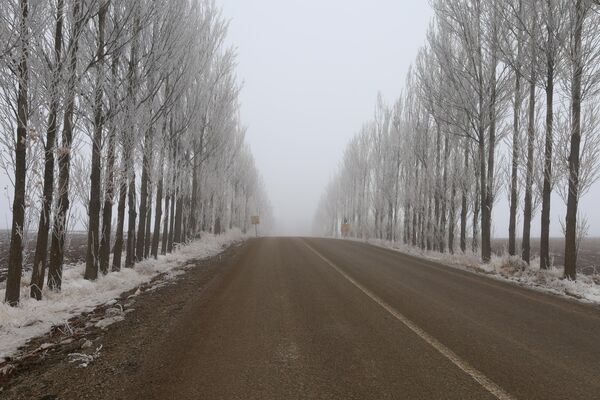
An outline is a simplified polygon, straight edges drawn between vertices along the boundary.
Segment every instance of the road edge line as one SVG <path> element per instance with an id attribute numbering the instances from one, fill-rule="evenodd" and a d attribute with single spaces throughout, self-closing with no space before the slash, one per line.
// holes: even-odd
<path id="1" fill-rule="evenodd" d="M 450 349 L 435 338 L 426 332 L 410 319 L 406 317 L 347 274 L 339 267 L 303 240 L 303 244 L 310 250 L 366 295 L 379 305 L 413 332 L 436 350 L 495 397 L 500 400 L 515 400 L 515 398 L 508 393 L 484 374 L 464 360 Z"/>

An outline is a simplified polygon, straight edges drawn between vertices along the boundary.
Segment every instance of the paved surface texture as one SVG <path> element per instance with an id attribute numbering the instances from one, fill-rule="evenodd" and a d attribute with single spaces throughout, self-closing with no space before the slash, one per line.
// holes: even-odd
<path id="1" fill-rule="evenodd" d="M 162 314 L 166 324 L 156 335 L 146 332 L 139 365 L 124 378 L 118 375 L 101 388 L 103 398 L 144 399 L 600 399 L 600 312 L 597 307 L 583 305 L 377 247 L 350 241 L 292 238 L 266 238 L 251 240 L 223 261 L 212 281 L 203 287 L 185 286 L 186 296 L 179 293 L 177 312 L 171 316 Z M 92 365 L 87 373 L 101 375 Z"/>
<path id="2" fill-rule="evenodd" d="M 142 398 L 279 399 L 493 399 L 499 396 L 456 365 L 443 353 L 392 314 L 377 299 L 403 316 L 513 398 L 533 399 L 600 398 L 600 314 L 594 309 L 429 263 L 376 247 L 345 241 L 265 238 L 250 244 L 218 291 L 206 302 L 191 310 L 167 342 L 158 348 L 156 361 L 135 391 Z"/>

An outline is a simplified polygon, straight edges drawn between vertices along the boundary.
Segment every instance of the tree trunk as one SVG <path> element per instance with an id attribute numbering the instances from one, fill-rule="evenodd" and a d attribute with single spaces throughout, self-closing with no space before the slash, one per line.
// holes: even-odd
<path id="1" fill-rule="evenodd" d="M 496 71 L 497 63 L 496 54 L 497 28 L 496 11 L 494 11 L 493 40 L 492 58 L 491 89 L 489 112 L 489 118 L 490 124 L 489 126 L 488 151 L 486 188 L 484 193 L 485 203 L 482 211 L 482 260 L 486 263 L 490 261 L 492 252 L 491 243 L 491 234 L 492 216 L 495 193 L 494 183 L 495 163 L 496 127 L 496 110 L 497 80 Z"/>
<path id="2" fill-rule="evenodd" d="M 180 190 L 178 187 L 179 170 L 180 164 L 178 160 L 179 156 L 179 143 L 175 140 L 173 147 L 173 158 L 172 162 L 173 170 L 172 182 L 171 199 L 171 206 L 169 220 L 169 232 L 167 250 L 170 254 L 173 250 L 174 243 L 175 225 L 175 211 L 176 203 L 180 195 Z"/>
<path id="3" fill-rule="evenodd" d="M 196 217 L 197 213 L 198 193 L 198 187 L 199 163 L 197 159 L 200 156 L 197 152 L 194 158 L 192 176 L 192 188 L 190 210 L 189 225 L 191 235 L 195 237 L 197 233 L 197 221 Z"/>
<path id="4" fill-rule="evenodd" d="M 49 262 L 48 286 L 54 290 L 60 290 L 62 282 L 62 271 L 67 224 L 67 215 L 69 208 L 69 191 L 71 148 L 73 136 L 73 121 L 75 101 L 75 93 L 77 78 L 77 62 L 78 42 L 83 24 L 81 13 L 81 0 L 73 0 L 73 18 L 74 22 L 69 45 L 69 75 L 67 89 L 63 131 L 62 136 L 62 148 L 60 149 L 58 161 L 59 169 L 58 198 L 57 210 L 53 224 L 53 231 Z"/>
<path id="5" fill-rule="evenodd" d="M 478 108 L 479 112 L 478 119 L 478 153 L 479 169 L 477 177 L 479 186 L 476 191 L 478 195 L 475 210 L 473 224 L 473 252 L 475 252 L 478 244 L 477 223 L 481 222 L 482 242 L 485 242 L 484 232 L 488 218 L 486 214 L 487 210 L 486 204 L 487 200 L 486 164 L 485 151 L 485 130 L 484 111 L 485 107 L 484 100 L 484 93 L 485 89 L 483 83 L 483 55 L 481 39 L 481 22 L 482 24 L 480 1 L 478 0 L 476 4 L 477 13 L 477 17 L 476 21 L 477 25 L 478 47 L 478 68 L 479 72 L 478 87 Z M 481 220 L 477 222 L 475 215 L 481 213 Z M 484 244 L 482 247 L 482 260 L 484 260 Z"/>
<path id="6" fill-rule="evenodd" d="M 133 169 L 133 161 L 132 164 L 132 168 L 129 174 L 128 193 L 128 224 L 126 248 L 126 257 L 125 268 L 133 268 L 135 261 L 135 229 L 137 213 L 136 210 L 136 205 L 135 172 Z"/>
<path id="7" fill-rule="evenodd" d="M 56 23 L 54 47 L 55 58 L 50 93 L 51 99 L 49 109 L 47 130 L 46 137 L 43 193 L 42 203 L 40 214 L 30 289 L 30 297 L 41 300 L 45 276 L 48 250 L 48 238 L 50 225 L 51 209 L 53 200 L 54 182 L 54 154 L 56 143 L 56 136 L 58 124 L 58 110 L 60 103 L 59 85 L 62 60 L 63 27 L 64 19 L 64 0 L 58 0 L 56 11 Z"/>
<path id="8" fill-rule="evenodd" d="M 175 246 L 182 244 L 182 238 L 183 216 L 183 197 L 181 194 L 177 197 L 176 202 L 175 218 L 174 233 L 173 242 Z"/>
<path id="9" fill-rule="evenodd" d="M 214 233 L 215 235 L 219 235 L 222 233 L 221 222 L 221 217 L 219 216 L 217 216 L 215 220 L 214 227 Z"/>
<path id="10" fill-rule="evenodd" d="M 389 200 L 388 209 L 387 223 L 386 232 L 386 240 L 391 241 L 393 240 L 393 224 L 394 212 L 393 203 Z"/>
<path id="11" fill-rule="evenodd" d="M 167 252 L 170 253 L 173 251 L 174 239 L 175 216 L 175 209 L 178 189 L 174 188 L 172 193 L 170 197 L 171 197 L 171 203 L 169 221 L 169 232 L 168 239 Z"/>
<path id="12" fill-rule="evenodd" d="M 531 253 L 531 244 L 530 240 L 531 234 L 531 224 L 533 209 L 532 191 L 533 181 L 534 158 L 535 132 L 535 77 L 534 70 L 535 66 L 532 66 L 532 73 L 531 80 L 529 84 L 528 125 L 527 154 L 526 169 L 525 186 L 524 209 L 523 226 L 522 249 L 522 258 L 526 263 L 530 263 Z"/>
<path id="13" fill-rule="evenodd" d="M 419 179 L 419 166 L 417 163 L 414 168 L 415 168 L 415 190 L 412 194 L 414 204 L 412 212 L 412 234 L 411 243 L 413 247 L 416 247 L 418 242 L 419 223 L 419 219 L 420 211 L 422 205 L 419 202 L 419 192 L 418 188 L 419 184 L 418 185 Z"/>
<path id="14" fill-rule="evenodd" d="M 448 164 L 450 149 L 449 136 L 446 132 L 444 143 L 444 160 L 442 180 L 442 190 L 440 198 L 441 204 L 440 238 L 439 241 L 439 251 L 443 253 L 446 251 L 446 228 L 448 215 L 447 214 L 447 210 L 448 206 L 447 201 L 448 179 Z"/>
<path id="15" fill-rule="evenodd" d="M 169 222 L 170 199 L 171 198 L 170 194 L 167 194 L 165 201 L 165 207 L 163 227 L 163 231 L 161 245 L 161 254 L 164 255 L 167 253 L 168 238 Z"/>
<path id="16" fill-rule="evenodd" d="M 553 55 L 548 55 L 547 75 L 546 98 L 546 130 L 544 160 L 544 171 L 542 197 L 541 224 L 540 249 L 540 269 L 547 269 L 550 267 L 549 244 L 550 217 L 552 182 L 552 168 L 553 146 L 553 103 L 554 81 L 554 70 Z"/>
<path id="17" fill-rule="evenodd" d="M 423 200 L 422 198 L 423 204 L 420 211 L 419 220 L 420 230 L 419 234 L 420 234 L 421 249 L 424 250 L 426 249 L 427 229 L 427 223 L 426 219 L 427 211 L 427 203 L 424 198 Z"/>
<path id="18" fill-rule="evenodd" d="M 584 0 L 577 0 L 575 7 L 576 18 L 575 19 L 575 27 L 573 39 L 573 74 L 571 92 L 571 101 L 572 123 L 571 138 L 569 160 L 569 185 L 567 205 L 565 240 L 565 258 L 564 275 L 566 279 L 575 280 L 577 275 L 577 216 L 579 196 L 581 124 L 582 81 L 583 69 L 582 42 L 582 32 L 586 12 L 584 2 Z"/>
<path id="19" fill-rule="evenodd" d="M 136 214 L 135 163 L 135 159 L 134 155 L 135 147 L 135 113 L 130 111 L 135 109 L 138 100 L 136 94 L 138 59 L 138 50 L 140 31 L 140 26 L 139 5 L 135 5 L 133 28 L 133 38 L 131 46 L 128 73 L 128 91 L 127 95 L 130 108 L 128 114 L 129 119 L 124 144 L 126 156 L 125 161 L 125 171 L 127 179 L 127 187 L 128 227 L 127 232 L 126 251 L 125 268 L 132 268 L 135 261 L 135 228 L 137 213 Z"/>
<path id="20" fill-rule="evenodd" d="M 157 187 L 155 212 L 154 229 L 152 238 L 151 255 L 156 259 L 158 255 L 158 251 L 160 234 L 160 230 L 162 214 L 163 181 L 163 172 L 164 154 L 164 150 L 161 149 L 161 154 L 159 168 L 159 172 L 158 183 Z M 167 201 L 167 208 L 168 206 L 168 199 Z M 166 227 L 166 221 L 165 224 Z"/>
<path id="21" fill-rule="evenodd" d="M 427 250 L 433 250 L 433 243 L 435 242 L 434 237 L 434 231 L 433 226 L 434 222 L 433 217 L 434 219 L 434 199 L 435 195 L 433 196 L 428 196 L 428 200 L 427 223 Z"/>
<path id="22" fill-rule="evenodd" d="M 483 132 L 478 144 L 478 152 L 479 164 L 476 176 L 476 197 L 473 215 L 473 228 L 472 249 L 475 254 L 479 248 L 479 233 L 480 213 L 481 215 L 481 222 L 486 218 L 483 216 L 486 198 L 485 194 L 486 182 L 485 167 L 486 163 L 485 158 L 485 146 Z"/>
<path id="23" fill-rule="evenodd" d="M 123 170 L 120 179 L 119 200 L 117 210 L 117 226 L 115 234 L 115 241 L 113 249 L 113 258 L 112 271 L 120 271 L 121 267 L 121 263 L 124 241 L 124 226 L 125 210 L 127 198 L 127 173 Z"/>
<path id="24" fill-rule="evenodd" d="M 441 217 L 440 212 L 441 185 L 440 183 L 441 179 L 440 175 L 441 165 L 441 142 L 442 142 L 440 125 L 439 122 L 436 126 L 436 152 L 435 165 L 434 188 L 433 194 L 434 196 L 434 213 L 433 236 L 433 249 L 443 251 L 443 249 L 438 249 L 438 245 L 440 244 L 440 240 L 443 234 L 440 228 L 440 221 Z"/>
<path id="25" fill-rule="evenodd" d="M 462 252 L 465 253 L 467 245 L 467 228 L 468 206 L 468 192 L 466 179 L 466 175 L 469 169 L 469 147 L 468 143 L 465 143 L 464 154 L 464 175 L 461 180 L 461 211 L 460 234 L 460 247 Z"/>
<path id="26" fill-rule="evenodd" d="M 20 0 L 20 7 L 21 14 L 20 21 L 20 43 L 18 73 L 18 88 L 16 109 L 17 127 L 15 149 L 15 182 L 13 204 L 13 215 L 8 265 L 8 272 L 5 296 L 5 301 L 12 306 L 16 306 L 20 299 L 20 287 L 22 271 L 24 223 L 25 217 L 26 167 L 26 156 L 28 121 L 28 108 L 29 70 L 28 66 L 29 46 L 28 37 L 29 33 L 28 24 L 29 6 L 27 0 Z"/>
<path id="27" fill-rule="evenodd" d="M 450 254 L 454 254 L 455 227 L 456 221 L 456 191 L 457 193 L 455 180 L 453 178 L 451 186 L 450 209 L 449 212 L 448 239 L 448 249 Z"/>
<path id="28" fill-rule="evenodd" d="M 173 195 L 174 179 L 173 180 L 174 168 L 174 164 L 175 150 L 171 151 L 171 147 L 169 147 L 167 160 L 168 159 L 167 165 L 168 165 L 167 175 L 166 179 L 168 179 L 167 187 L 166 192 L 166 196 L 163 227 L 163 232 L 161 248 L 161 254 L 165 255 L 167 253 L 169 241 L 169 235 L 171 223 L 170 212 Z M 170 122 L 170 131 L 172 137 L 172 122 Z M 172 140 L 169 145 L 172 146 Z"/>
<path id="29" fill-rule="evenodd" d="M 98 275 L 99 261 L 99 238 L 101 197 L 101 148 L 103 132 L 103 122 L 104 118 L 103 111 L 104 81 L 104 36 L 106 17 L 109 2 L 104 2 L 99 6 L 98 21 L 98 46 L 96 56 L 96 81 L 94 93 L 94 121 L 93 119 L 94 131 L 92 145 L 92 153 L 90 183 L 89 218 L 86 263 L 84 277 L 87 280 L 96 280 Z"/>
<path id="30" fill-rule="evenodd" d="M 151 236 L 152 208 L 153 204 L 152 197 L 153 189 L 151 188 L 148 195 L 148 202 L 146 218 L 145 227 L 144 255 L 144 259 L 149 257 L 151 241 Z"/>
<path id="31" fill-rule="evenodd" d="M 403 218 L 404 228 L 403 243 L 407 246 L 410 242 L 410 229 L 411 211 L 411 207 L 409 202 L 407 201 L 405 204 Z"/>
<path id="32" fill-rule="evenodd" d="M 521 74 L 519 64 L 518 60 L 515 74 L 514 102 L 513 115 L 512 159 L 511 170 L 510 197 L 509 226 L 509 239 L 508 251 L 511 256 L 516 255 L 516 229 L 518 201 L 518 173 L 520 149 L 520 113 L 522 100 L 521 99 Z M 521 48 L 521 33 L 519 32 L 517 59 L 520 60 Z M 518 7 L 521 7 L 520 2 Z"/>
<path id="33" fill-rule="evenodd" d="M 102 226 L 99 250 L 99 256 L 100 260 L 99 265 L 100 270 L 103 274 L 107 274 L 109 270 L 110 253 L 112 222 L 112 212 L 115 188 L 114 176 L 116 144 L 116 129 L 114 121 L 109 127 L 109 134 L 105 173 L 105 187 L 104 202 L 102 214 Z M 111 71 L 113 90 L 116 90 L 118 69 L 118 56 L 113 56 Z M 110 100 L 110 108 L 115 110 L 116 106 L 116 94 L 113 93 Z"/>
<path id="34" fill-rule="evenodd" d="M 151 162 L 152 142 L 152 128 L 148 128 L 144 138 L 144 148 L 142 166 L 142 170 L 140 194 L 139 217 L 137 235 L 137 240 L 135 252 L 135 259 L 140 262 L 144 257 L 144 251 L 146 228 L 146 222 L 148 210 L 148 199 L 149 195 L 148 191 L 150 182 L 149 171 L 152 161 Z"/>

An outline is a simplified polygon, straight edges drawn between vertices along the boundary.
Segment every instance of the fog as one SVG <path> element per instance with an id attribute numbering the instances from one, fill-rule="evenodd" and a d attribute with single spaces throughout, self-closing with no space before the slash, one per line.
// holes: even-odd
<path id="1" fill-rule="evenodd" d="M 278 234 L 306 234 L 310 232 L 317 203 L 329 179 L 334 172 L 348 141 L 373 114 L 378 90 L 390 101 L 400 94 L 406 74 L 420 46 L 424 43 L 426 31 L 432 12 L 426 1 L 409 1 L 285 0 L 223 0 L 224 17 L 232 19 L 228 40 L 237 47 L 239 58 L 238 72 L 244 84 L 242 95 L 242 120 L 248 127 L 247 137 L 260 170 L 263 174 L 274 210 Z"/>
<path id="2" fill-rule="evenodd" d="M 238 74 L 244 83 L 242 94 L 242 119 L 248 127 L 247 137 L 264 178 L 274 209 L 277 227 L 274 234 L 299 235 L 310 233 L 316 207 L 328 181 L 336 169 L 347 143 L 373 114 L 378 92 L 390 103 L 401 94 L 406 74 L 425 40 L 426 31 L 433 13 L 426 0 L 399 1 L 289 0 L 223 0 L 224 17 L 231 19 L 229 41 L 237 47 L 239 58 Z M 600 195 L 600 185 L 596 184 L 581 202 L 581 209 L 590 219 L 590 235 L 600 236 L 600 213 L 593 200 Z M 507 194 L 499 193 L 494 210 L 493 236 L 506 238 L 508 231 L 508 213 Z M 560 236 L 565 207 L 560 197 L 554 194 L 552 201 L 551 236 Z M 539 237 L 539 212 L 533 217 L 532 234 Z"/>

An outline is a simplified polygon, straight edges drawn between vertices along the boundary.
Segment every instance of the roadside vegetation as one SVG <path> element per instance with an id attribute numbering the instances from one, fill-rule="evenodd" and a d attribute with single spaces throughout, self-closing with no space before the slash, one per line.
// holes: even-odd
<path id="1" fill-rule="evenodd" d="M 121 1 L 105 0 L 0 1 L 0 162 L 11 183 L 12 222 L 4 301 L 15 306 L 22 300 L 22 286 L 27 284 L 30 297 L 41 300 L 45 286 L 58 293 L 63 285 L 63 264 L 72 228 L 88 231 L 83 272 L 84 280 L 93 281 L 114 271 L 133 267 L 136 262 L 166 254 L 206 232 L 219 234 L 235 227 L 247 230 L 251 215 L 261 214 L 263 223 L 268 224 L 270 212 L 262 182 L 245 139 L 245 130 L 240 120 L 235 52 L 225 44 L 227 25 L 214 1 L 158 0 Z M 33 238 L 36 242 L 33 259 L 24 259 L 23 245 Z M 32 265 L 32 276 L 22 274 L 24 265 Z"/>
<path id="2" fill-rule="evenodd" d="M 532 263 L 532 219 L 541 218 L 539 268 L 546 271 L 552 267 L 550 248 L 550 217 L 552 194 L 557 193 L 566 204 L 566 214 L 561 224 L 565 239 L 563 276 L 571 280 L 577 279 L 577 257 L 579 245 L 590 225 L 578 207 L 580 199 L 598 179 L 600 156 L 599 106 L 600 8 L 596 1 L 588 0 L 476 0 L 434 0 L 432 4 L 435 14 L 424 45 L 407 77 L 404 91 L 393 105 L 388 105 L 380 98 L 373 118 L 348 145 L 339 169 L 323 197 L 315 220 L 320 234 L 340 236 L 344 221 L 351 226 L 349 237 L 365 239 L 372 238 L 447 254 L 478 253 L 484 265 L 492 260 L 493 209 L 499 197 L 506 194 L 509 205 L 508 256 L 521 258 L 526 265 Z"/>

